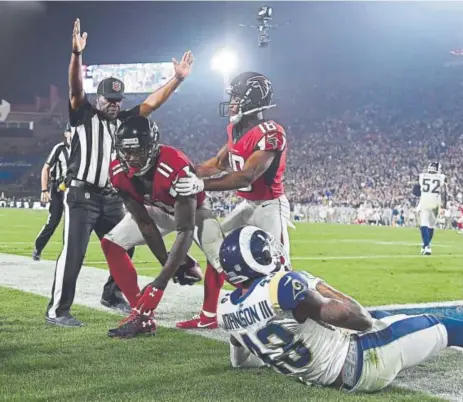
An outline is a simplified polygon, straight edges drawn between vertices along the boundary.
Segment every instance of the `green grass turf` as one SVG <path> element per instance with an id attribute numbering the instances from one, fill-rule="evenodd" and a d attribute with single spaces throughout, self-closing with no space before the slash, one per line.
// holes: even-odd
<path id="1" fill-rule="evenodd" d="M 45 324 L 43 307 L 46 303 L 45 298 L 5 288 L 0 288 L 0 400 L 5 401 L 224 401 L 372 401 L 427 401 L 438 400 L 415 392 L 392 388 L 375 395 L 345 394 L 336 390 L 307 387 L 294 380 L 275 373 L 267 369 L 231 370 L 228 360 L 228 347 L 224 343 L 185 333 L 178 330 L 160 329 L 155 337 L 141 337 L 128 341 L 109 339 L 106 335 L 107 329 L 114 325 L 115 316 L 75 305 L 73 311 L 87 323 L 87 327 L 70 329 L 53 327 Z"/>
<path id="2" fill-rule="evenodd" d="M 434 254 L 430 257 L 420 256 L 420 235 L 418 229 L 358 226 L 352 225 L 298 224 L 296 230 L 290 230 L 291 244 L 291 255 L 295 269 L 306 270 L 325 279 L 331 284 L 356 298 L 366 305 L 379 305 L 395 303 L 411 303 L 440 301 L 462 299 L 463 277 L 463 266 L 461 262 L 463 254 L 462 237 L 453 231 L 436 231 L 433 247 Z M 11 209 L 0 210 L 0 252 L 30 256 L 33 250 L 35 237 L 46 220 L 46 213 L 42 211 Z M 140 274 L 154 277 L 159 270 L 159 265 L 145 245 L 137 248 L 135 255 L 135 264 Z M 87 252 L 85 264 L 105 269 L 107 266 L 97 238 L 93 236 Z M 45 259 L 56 260 L 62 246 L 62 230 L 60 226 L 41 256 Z M 195 245 L 191 253 L 201 262 L 204 270 L 204 256 Z M 173 235 L 166 237 L 167 248 L 173 243 Z"/>

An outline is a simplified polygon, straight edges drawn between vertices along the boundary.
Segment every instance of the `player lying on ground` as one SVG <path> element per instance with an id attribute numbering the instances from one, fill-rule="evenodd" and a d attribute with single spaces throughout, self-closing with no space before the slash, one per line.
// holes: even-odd
<path id="1" fill-rule="evenodd" d="M 125 337 L 132 337 L 140 333 L 151 333 L 155 331 L 154 311 L 159 303 L 169 280 L 176 274 L 179 281 L 183 281 L 190 284 L 203 278 L 193 264 L 178 272 L 179 267 L 185 259 L 193 241 L 195 226 L 198 231 L 197 242 L 207 256 L 208 266 L 220 269 L 218 254 L 223 237 L 219 224 L 208 205 L 204 192 L 191 196 L 179 196 L 174 189 L 174 183 L 189 172 L 192 165 L 188 158 L 179 150 L 159 143 L 159 132 L 156 125 L 145 117 L 136 116 L 128 119 L 121 124 L 116 134 L 115 143 L 118 158 L 110 164 L 110 180 L 115 189 L 120 192 L 129 213 L 124 218 L 101 242 L 111 273 L 133 309 L 131 316 L 122 322 L 120 327 L 109 332 L 108 336 Z M 136 270 L 126 252 L 131 247 L 146 243 L 163 267 L 158 277 L 141 292 L 138 287 Z M 174 231 L 178 233 L 169 255 L 167 252 L 162 237 Z"/>
<path id="2" fill-rule="evenodd" d="M 225 238 L 220 251 L 220 258 L 223 269 L 231 282 L 242 286 L 224 297 L 218 306 L 218 325 L 230 334 L 230 355 L 232 366 L 238 368 L 268 366 L 283 374 L 296 377 L 304 382 L 353 390 L 371 392 L 380 390 L 390 384 L 400 371 L 420 364 L 448 346 L 463 346 L 463 321 L 426 314 L 412 316 L 380 314 L 385 318 L 373 319 L 365 308 L 352 299 L 329 286 L 321 279 L 304 272 L 290 272 L 281 246 L 270 235 L 255 227 L 247 226 L 234 231 Z"/>
<path id="3" fill-rule="evenodd" d="M 234 77 L 227 91 L 230 96 L 229 102 L 221 103 L 221 115 L 230 117 L 227 129 L 227 143 L 221 148 L 216 156 L 195 167 L 197 177 L 192 174 L 179 180 L 176 185 L 176 191 L 180 194 L 186 196 L 205 190 L 216 191 L 237 190 L 237 195 L 244 199 L 225 219 L 221 224 L 223 232 L 227 233 L 246 224 L 256 225 L 272 235 L 283 243 L 289 256 L 289 240 L 287 227 L 290 220 L 290 206 L 284 191 L 283 178 L 286 166 L 287 146 L 285 129 L 275 121 L 265 119 L 263 113 L 276 105 L 271 104 L 273 93 L 271 82 L 262 74 L 254 72 L 245 72 Z M 224 278 L 214 270 L 206 270 L 205 281 L 210 291 L 204 301 L 199 319 L 193 319 L 176 325 L 181 328 L 195 328 L 216 319 L 215 315 L 220 291 Z M 217 178 L 201 179 L 225 172 L 229 172 Z"/>
<path id="4" fill-rule="evenodd" d="M 420 227 L 422 242 L 421 255 L 432 255 L 431 242 L 433 238 L 435 228 L 441 206 L 445 209 L 447 201 L 447 180 L 445 175 L 441 173 L 442 168 L 440 162 L 433 162 L 428 165 L 427 171 L 419 174 L 419 182 L 413 186 L 413 194 L 421 199 L 420 200 L 416 210 L 420 213 Z"/>

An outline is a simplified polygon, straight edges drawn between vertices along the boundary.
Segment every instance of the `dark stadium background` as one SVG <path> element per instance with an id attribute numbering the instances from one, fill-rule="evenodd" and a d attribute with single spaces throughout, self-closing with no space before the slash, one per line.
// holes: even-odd
<path id="1" fill-rule="evenodd" d="M 209 62 L 215 48 L 225 44 L 233 46 L 240 55 L 241 67 L 265 71 L 279 85 L 285 85 L 285 80 L 299 80 L 301 85 L 313 80 L 317 82 L 340 79 L 367 79 L 380 77 L 397 68 L 412 74 L 448 60 L 448 51 L 463 45 L 461 22 L 463 5 L 452 2 L 390 2 L 386 3 L 366 2 L 351 3 L 327 2 L 288 2 L 266 3 L 274 6 L 274 21 L 291 23 L 271 32 L 272 45 L 266 49 L 257 49 L 257 32 L 239 27 L 239 23 L 253 25 L 259 2 L 4 2 L 0 3 L 0 94 L 13 103 L 31 100 L 35 95 L 46 94 L 49 83 L 65 89 L 73 20 L 78 16 L 82 22 L 82 29 L 89 32 L 89 44 L 83 59 L 89 64 L 169 61 L 172 55 L 179 55 L 184 49 L 191 48 L 197 56 L 197 67 L 192 80 L 206 79 L 209 75 Z M 204 85 L 213 84 L 209 78 Z"/>

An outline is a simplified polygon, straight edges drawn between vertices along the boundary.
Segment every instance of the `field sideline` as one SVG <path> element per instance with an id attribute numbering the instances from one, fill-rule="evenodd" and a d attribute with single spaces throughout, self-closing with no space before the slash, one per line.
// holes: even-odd
<path id="1" fill-rule="evenodd" d="M 83 400 L 120 400 L 124 398 L 135 400 L 171 400 L 182 398 L 197 400 L 286 400 L 289 394 L 292 400 L 376 400 L 387 401 L 410 400 L 433 400 L 423 394 L 397 388 L 375 395 L 345 395 L 332 390 L 307 387 L 266 370 L 233 371 L 228 368 L 228 351 L 224 343 L 171 329 L 160 329 L 156 337 L 125 342 L 110 340 L 105 336 L 106 330 L 118 322 L 112 314 L 94 311 L 99 307 L 98 299 L 107 271 L 97 239 L 93 239 L 88 251 L 86 264 L 100 269 L 84 268 L 79 279 L 78 302 L 94 309 L 75 306 L 74 313 L 88 324 L 85 328 L 74 330 L 51 328 L 44 324 L 45 298 L 0 287 L 0 341 L 3 364 L 0 372 L 1 400 L 37 400 L 56 399 Z M 296 231 L 291 231 L 293 264 L 298 269 L 305 269 L 323 277 L 330 283 L 355 297 L 365 305 L 378 305 L 445 301 L 462 299 L 461 237 L 453 232 L 437 232 L 432 258 L 419 256 L 419 234 L 416 230 L 371 227 L 299 224 Z M 9 255 L 0 255 L 0 285 L 48 296 L 53 273 L 54 260 L 61 249 L 60 233 L 56 233 L 43 255 L 45 260 L 35 264 L 30 260 L 35 236 L 47 217 L 40 211 L 0 210 L 0 252 Z M 400 377 L 395 384 L 452 400 L 463 400 L 463 380 L 455 376 L 463 367 L 461 353 L 450 350 L 438 358 Z M 199 285 L 191 289 L 169 286 L 166 299 L 160 312 L 160 324 L 170 326 L 176 321 L 196 312 L 201 305 L 202 289 Z M 153 262 L 148 249 L 137 248 L 135 261 L 146 282 L 160 268 Z M 207 335 L 223 340 L 219 331 L 209 331 Z M 201 260 L 199 252 L 195 249 L 193 254 Z"/>

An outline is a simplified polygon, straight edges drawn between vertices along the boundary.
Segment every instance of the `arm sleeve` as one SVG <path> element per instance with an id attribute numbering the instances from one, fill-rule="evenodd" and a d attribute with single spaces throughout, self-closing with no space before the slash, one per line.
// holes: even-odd
<path id="1" fill-rule="evenodd" d="M 233 368 L 257 368 L 266 366 L 264 362 L 261 359 L 254 355 L 248 350 L 244 347 L 240 346 L 235 346 L 230 341 L 230 358 L 231 364 Z"/>
<path id="2" fill-rule="evenodd" d="M 84 120 L 88 113 L 94 113 L 94 108 L 90 103 L 88 100 L 87 95 L 85 95 L 84 103 L 77 109 L 73 110 L 71 104 L 70 100 L 68 103 L 69 111 L 69 122 L 72 128 L 77 126 Z"/>

